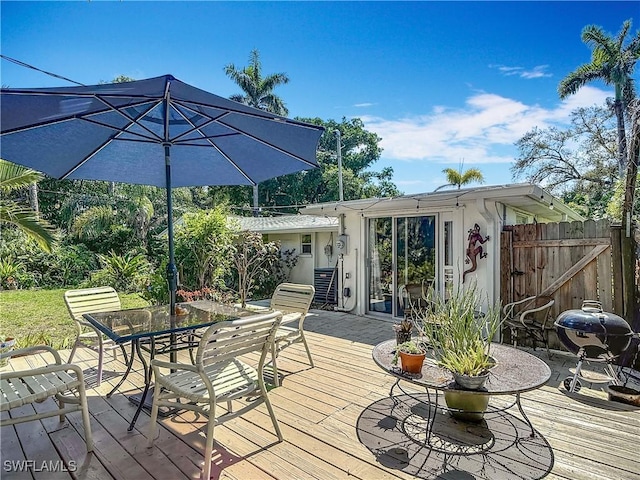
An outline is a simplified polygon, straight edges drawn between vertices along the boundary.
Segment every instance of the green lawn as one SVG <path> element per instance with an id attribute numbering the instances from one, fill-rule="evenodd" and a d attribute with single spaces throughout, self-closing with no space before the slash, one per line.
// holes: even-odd
<path id="1" fill-rule="evenodd" d="M 0 336 L 15 337 L 19 347 L 46 343 L 58 349 L 69 348 L 75 337 L 76 330 L 67 310 L 63 296 L 66 289 L 58 289 L 54 290 L 8 290 L 0 291 Z M 125 294 L 119 293 L 123 308 L 132 308 L 149 304 L 137 294 Z"/>

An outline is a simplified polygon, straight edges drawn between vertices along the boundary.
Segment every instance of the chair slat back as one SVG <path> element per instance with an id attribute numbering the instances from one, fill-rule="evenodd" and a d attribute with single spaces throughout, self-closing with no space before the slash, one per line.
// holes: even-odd
<path id="1" fill-rule="evenodd" d="M 97 288 L 78 289 L 66 291 L 64 295 L 66 305 L 72 318 L 82 321 L 82 317 L 83 313 L 116 311 L 121 309 L 121 303 L 117 292 L 111 287 L 95 287 Z"/>
<path id="2" fill-rule="evenodd" d="M 216 323 L 208 328 L 203 335 L 197 352 L 195 361 L 196 365 L 209 366 L 217 363 L 226 362 L 245 354 L 253 352 L 262 352 L 261 362 L 262 364 L 272 342 L 281 320 L 281 312 L 276 311 L 241 319 Z"/>
<path id="3" fill-rule="evenodd" d="M 271 300 L 271 309 L 279 311 L 283 313 L 300 313 L 304 316 L 308 311 L 311 305 L 315 293 L 315 289 L 312 285 L 308 285 L 289 283 L 281 283 L 276 289 Z"/>

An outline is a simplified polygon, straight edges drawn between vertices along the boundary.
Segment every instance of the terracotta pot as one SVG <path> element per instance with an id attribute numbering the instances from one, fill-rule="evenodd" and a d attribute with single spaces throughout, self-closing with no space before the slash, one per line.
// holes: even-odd
<path id="1" fill-rule="evenodd" d="M 417 354 L 413 354 L 399 351 L 399 356 L 401 360 L 402 370 L 409 373 L 420 373 L 422 369 L 422 365 L 425 358 L 425 353 Z"/>
<path id="2" fill-rule="evenodd" d="M 608 385 L 607 389 L 609 400 L 617 401 L 622 403 L 626 403 L 632 405 L 640 407 L 640 391 L 628 387 L 616 385 Z"/>

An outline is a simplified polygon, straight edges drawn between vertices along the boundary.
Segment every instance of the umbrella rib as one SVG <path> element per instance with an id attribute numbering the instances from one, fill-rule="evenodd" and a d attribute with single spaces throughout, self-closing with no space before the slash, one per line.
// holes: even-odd
<path id="1" fill-rule="evenodd" d="M 80 162 L 71 169 L 61 176 L 57 177 L 59 179 L 66 179 L 78 169 L 81 167 L 100 151 L 107 146 L 112 139 L 110 136 L 109 138 L 95 149 Z"/>
<path id="2" fill-rule="evenodd" d="M 307 160 L 300 156 L 296 155 L 281 148 L 271 143 L 265 141 L 248 132 L 245 131 L 227 124 L 223 122 L 218 122 L 223 125 L 239 133 L 248 137 L 261 144 L 278 151 L 283 154 L 288 156 L 301 162 L 312 167 L 316 167 L 317 165 Z"/>
<path id="3" fill-rule="evenodd" d="M 301 162 L 312 167 L 316 167 L 317 165 L 299 156 L 285 150 L 275 145 L 265 141 L 245 131 L 221 121 L 221 119 L 230 114 L 230 112 L 226 112 L 215 118 L 200 112 L 195 111 L 186 105 L 180 102 L 175 102 L 183 107 L 203 116 L 210 118 L 212 121 L 224 126 L 240 134 L 247 136 L 253 140 Z M 212 122 L 208 122 L 204 126 L 197 127 L 178 109 L 175 110 L 190 124 L 195 128 L 190 131 L 191 132 L 195 130 L 202 135 L 202 139 L 207 141 L 230 161 L 238 170 L 244 174 L 241 169 L 224 154 L 216 144 L 212 142 L 212 139 L 221 137 L 219 136 L 211 137 L 203 134 L 199 130 Z M 264 120 L 265 117 L 256 116 L 256 117 Z M 272 121 L 279 121 L 276 116 Z M 172 142 L 183 144 L 188 144 L 177 142 L 174 139 Z"/>
<path id="4" fill-rule="evenodd" d="M 80 115 L 75 113 L 59 118 L 54 121 L 45 120 L 25 127 L 20 127 L 13 129 L 3 130 L 2 135 L 25 132 L 44 126 L 48 126 L 70 121 L 70 120 L 81 119 L 86 120 L 90 116 L 94 116 L 103 114 L 110 109 L 113 110 L 113 107 L 109 107 L 108 109 L 92 112 L 85 115 Z M 129 106 L 133 107 L 149 103 L 149 99 L 145 99 L 145 101 L 140 103 L 135 103 Z M 15 92 L 3 92 L 3 95 L 13 95 Z M 42 96 L 45 94 L 38 94 Z"/>
<path id="5" fill-rule="evenodd" d="M 173 98 L 172 102 L 178 103 L 184 107 L 208 117 L 213 118 L 206 114 L 195 110 L 187 106 L 186 104 L 195 105 L 200 107 L 224 109 L 226 110 L 225 114 L 234 114 L 271 121 L 279 122 L 284 124 L 295 125 L 303 128 L 315 130 L 324 130 L 324 127 L 289 119 L 254 107 L 247 107 L 258 111 L 258 113 L 253 113 L 231 108 L 227 106 L 223 107 L 214 106 L 206 103 L 192 100 L 183 100 Z M 229 101 L 236 104 L 232 100 Z"/>
<path id="6" fill-rule="evenodd" d="M 104 104 L 108 107 L 113 111 L 119 114 L 129 121 L 130 123 L 125 129 L 121 129 L 120 133 L 126 132 L 129 133 L 135 133 L 133 132 L 129 132 L 127 129 L 134 125 L 137 125 L 148 132 L 160 141 L 164 140 L 151 130 L 139 122 L 139 119 L 146 115 L 157 106 L 159 105 L 159 101 L 153 101 L 149 102 L 150 106 L 136 118 L 134 118 L 114 106 L 104 99 L 99 95 L 96 95 L 95 98 Z"/>
<path id="7" fill-rule="evenodd" d="M 179 139 L 195 131 L 201 134 L 203 138 L 215 138 L 232 135 L 236 135 L 236 133 L 230 134 L 225 134 L 219 135 L 215 137 L 208 137 L 202 134 L 201 129 L 215 122 L 220 118 L 228 115 L 228 112 L 225 112 L 220 115 L 213 117 L 203 113 L 195 111 L 184 105 L 178 102 L 175 102 L 179 105 L 187 109 L 196 114 L 204 117 L 210 119 L 201 125 L 197 126 L 187 117 L 181 112 L 177 108 L 176 110 L 193 128 L 190 129 L 182 133 L 171 139 L 171 143 L 180 143 Z M 187 144 L 185 143 L 181 143 L 182 145 Z"/>
<path id="8" fill-rule="evenodd" d="M 97 148 L 88 155 L 80 162 L 62 176 L 59 178 L 65 179 L 90 160 L 99 152 L 108 145 L 109 142 L 114 140 L 124 133 L 136 134 L 133 132 L 129 132 L 128 130 L 120 129 L 113 129 L 118 131 L 115 136 L 111 136 Z M 104 100 L 96 96 L 97 99 L 121 115 L 130 122 L 126 129 L 136 124 L 150 133 L 155 136 L 155 134 L 142 125 L 135 119 L 132 118 L 120 111 L 116 109 Z M 151 106 L 140 115 L 138 119 L 146 114 L 155 107 L 154 102 L 150 102 Z M 92 123 L 99 123 L 83 117 L 77 117 L 81 120 Z M 104 125 L 109 128 L 113 128 L 112 126 Z"/>
<path id="9" fill-rule="evenodd" d="M 238 165 L 219 148 L 212 140 L 203 135 L 203 138 L 222 156 L 232 165 L 233 165 L 240 174 L 245 177 L 245 179 L 255 186 L 256 184 Z M 194 127 L 195 131 L 202 135 L 202 132 L 198 129 L 202 127 L 196 127 L 179 109 L 175 109 L 177 113 L 181 116 L 193 127 Z"/>
<path id="10" fill-rule="evenodd" d="M 104 127 L 109 128 L 115 131 L 119 134 L 127 133 L 139 137 L 145 140 L 137 140 L 139 141 L 149 143 L 161 143 L 161 142 L 158 136 L 154 134 L 155 138 L 131 131 L 126 129 L 134 125 L 131 123 L 124 127 L 117 127 L 108 124 L 84 117 L 78 118 L 89 123 L 95 124 Z M 116 137 L 112 137 L 113 140 L 127 140 L 125 139 L 118 139 L 116 135 Z"/>

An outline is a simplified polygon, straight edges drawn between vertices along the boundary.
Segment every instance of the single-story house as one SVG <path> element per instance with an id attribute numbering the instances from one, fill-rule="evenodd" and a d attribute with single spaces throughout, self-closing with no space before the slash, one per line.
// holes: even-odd
<path id="1" fill-rule="evenodd" d="M 309 205 L 302 210 L 303 228 L 273 229 L 273 237 L 287 238 L 290 245 L 310 251 L 301 240 L 301 232 L 312 237 L 311 258 L 299 263 L 300 267 L 292 281 L 310 282 L 314 278 L 311 270 L 320 267 L 337 268 L 337 309 L 361 315 L 373 315 L 391 319 L 403 314 L 408 286 L 433 286 L 443 293 L 449 285 L 455 288 L 462 283 L 476 281 L 479 289 L 487 294 L 490 301 L 498 300 L 500 289 L 500 233 L 505 225 L 584 220 L 580 215 L 539 186 L 531 184 L 512 184 L 448 190 L 390 198 L 377 198 Z M 289 221 L 282 218 L 247 219 L 255 222 Z M 267 228 L 254 224 L 249 229 L 271 234 Z M 309 215 L 316 216 L 318 228 L 314 228 Z M 329 223 L 331 217 L 338 223 Z"/>

